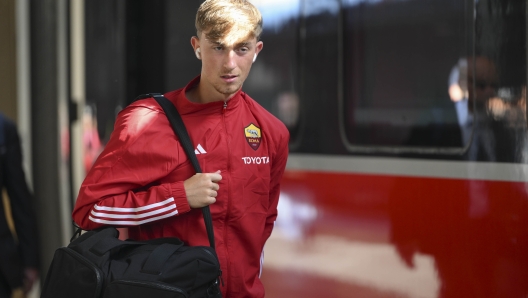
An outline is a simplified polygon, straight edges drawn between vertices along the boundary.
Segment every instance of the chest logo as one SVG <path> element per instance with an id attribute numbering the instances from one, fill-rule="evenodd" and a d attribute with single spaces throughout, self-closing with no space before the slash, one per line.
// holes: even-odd
<path id="1" fill-rule="evenodd" d="M 252 123 L 251 124 L 247 126 L 244 130 L 246 139 L 249 145 L 252 149 L 257 150 L 259 147 L 261 143 L 261 129 Z"/>

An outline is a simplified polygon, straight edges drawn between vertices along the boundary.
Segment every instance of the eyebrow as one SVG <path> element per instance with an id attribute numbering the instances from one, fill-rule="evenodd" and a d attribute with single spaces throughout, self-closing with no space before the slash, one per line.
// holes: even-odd
<path id="1" fill-rule="evenodd" d="M 251 46 L 251 42 L 239 42 L 241 43 L 237 43 L 233 45 L 233 48 L 237 48 L 246 47 L 250 48 Z"/>
<path id="2" fill-rule="evenodd" d="M 211 44 L 217 46 L 223 46 L 221 47 L 225 46 L 225 44 L 221 42 L 215 41 L 210 41 Z"/>
<path id="3" fill-rule="evenodd" d="M 234 44 L 233 47 L 235 47 L 250 46 L 251 44 L 251 42 L 245 41 L 246 42 L 242 42 Z M 216 42 L 211 42 L 213 45 L 225 47 L 226 46 L 225 43 L 218 41 L 214 41 Z"/>

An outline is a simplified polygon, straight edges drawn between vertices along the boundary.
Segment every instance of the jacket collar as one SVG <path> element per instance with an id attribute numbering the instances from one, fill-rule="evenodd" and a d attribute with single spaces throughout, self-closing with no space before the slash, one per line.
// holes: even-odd
<path id="1" fill-rule="evenodd" d="M 174 103 L 180 114 L 191 114 L 196 112 L 205 113 L 222 113 L 224 106 L 224 101 L 213 102 L 204 104 L 191 102 L 186 96 L 186 91 L 192 88 L 195 88 L 200 81 L 200 76 L 198 76 L 191 81 L 183 88 L 173 91 L 166 93 L 165 96 Z M 245 95 L 245 93 L 240 90 L 233 97 L 227 101 L 226 112 L 234 108 L 238 105 Z"/>

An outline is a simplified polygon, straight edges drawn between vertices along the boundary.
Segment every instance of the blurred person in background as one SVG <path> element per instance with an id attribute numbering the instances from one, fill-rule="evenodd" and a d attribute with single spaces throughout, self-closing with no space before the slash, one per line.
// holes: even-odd
<path id="1" fill-rule="evenodd" d="M 34 198 L 28 187 L 22 164 L 21 145 L 16 125 L 0 112 L 0 184 L 2 191 L 6 190 L 8 197 L 0 206 L 0 298 L 10 298 L 14 289 L 21 289 L 25 295 L 31 290 L 39 275 L 38 245 L 36 220 L 34 210 Z"/>
<path id="2" fill-rule="evenodd" d="M 461 143 L 463 147 L 469 144 L 466 160 L 476 161 L 510 161 L 515 157 L 505 144 L 507 140 L 500 139 L 505 133 L 502 123 L 497 120 L 494 114 L 497 110 L 498 103 L 503 103 L 503 100 L 497 97 L 498 83 L 499 79 L 497 68 L 493 60 L 485 56 L 477 56 L 466 58 L 461 58 L 453 68 L 449 78 L 449 86 L 448 93 L 456 108 L 462 138 Z"/>

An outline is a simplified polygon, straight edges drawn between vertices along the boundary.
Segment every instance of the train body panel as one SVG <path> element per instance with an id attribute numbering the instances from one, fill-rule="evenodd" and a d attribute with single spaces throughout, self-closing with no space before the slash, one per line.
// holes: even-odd
<path id="1" fill-rule="evenodd" d="M 515 170 L 515 165 L 428 161 L 324 156 L 293 155 L 283 181 L 276 233 L 270 240 L 270 272 L 264 271 L 264 277 L 272 292 L 294 288 L 301 297 L 321 297 L 323 292 L 315 286 L 296 287 L 296 284 L 329 283 L 336 289 L 325 289 L 334 297 L 522 297 L 527 290 L 528 259 L 524 252 L 528 249 L 528 217 L 526 183 L 516 175 L 523 166 Z M 510 175 L 504 173 L 511 170 Z"/>

